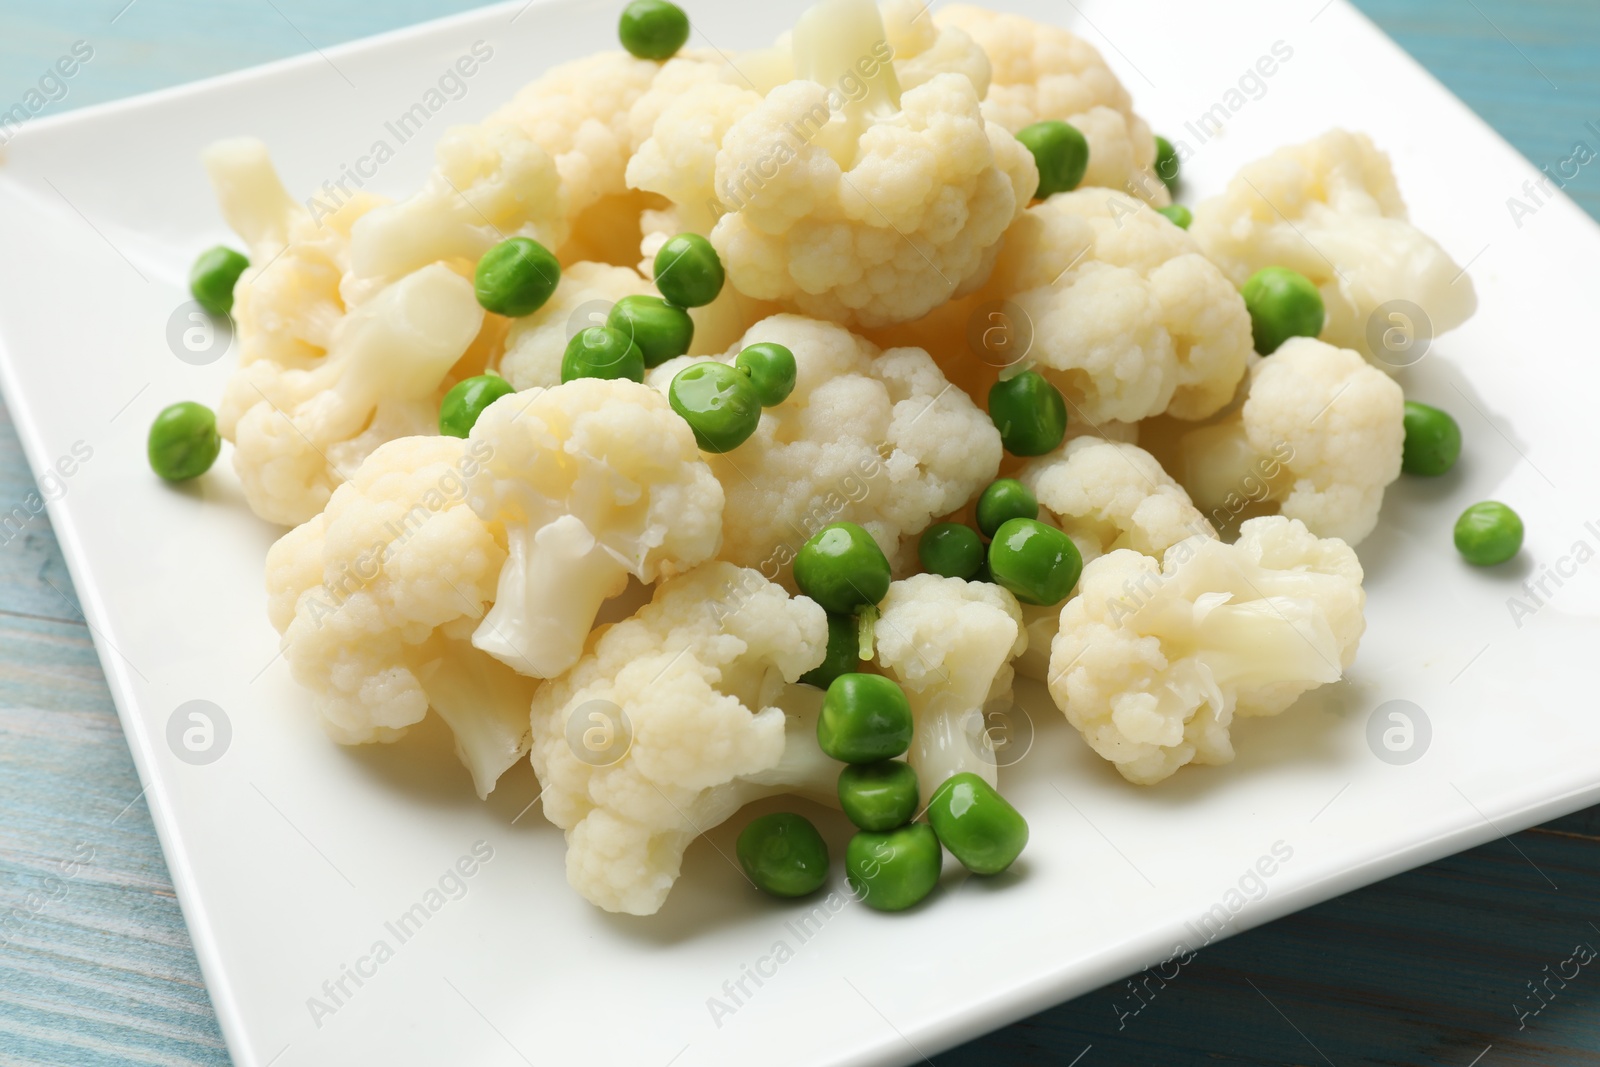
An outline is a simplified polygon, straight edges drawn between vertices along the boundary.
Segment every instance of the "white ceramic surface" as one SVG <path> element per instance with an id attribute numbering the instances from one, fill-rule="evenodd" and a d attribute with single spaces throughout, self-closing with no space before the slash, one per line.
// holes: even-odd
<path id="1" fill-rule="evenodd" d="M 1229 933 L 1600 799 L 1600 726 L 1587 676 L 1600 635 L 1598 566 L 1582 565 L 1519 627 L 1507 606 L 1518 585 L 1600 537 L 1591 448 L 1574 448 L 1600 386 L 1583 313 L 1593 305 L 1597 228 L 1565 199 L 1515 223 L 1504 202 L 1537 172 L 1342 0 L 1240 0 L 1221 6 L 1162 0 L 1007 0 L 1005 6 L 1072 25 L 1103 48 L 1157 129 L 1198 144 L 1183 126 L 1211 108 L 1280 40 L 1294 55 L 1187 165 L 1190 197 L 1217 190 L 1240 162 L 1338 123 L 1369 131 L 1392 153 L 1416 221 L 1473 270 L 1482 311 L 1402 378 L 1410 394 L 1454 409 L 1469 441 L 1460 469 L 1437 484 L 1406 480 L 1392 489 L 1380 531 L 1360 549 L 1369 574 L 1370 628 L 1348 682 L 1310 696 L 1281 719 L 1243 724 L 1233 766 L 1185 771 L 1158 789 L 1131 788 L 1089 753 L 1036 691 L 1029 701 L 1039 736 L 1006 785 L 1033 828 L 1032 844 L 1015 873 L 987 883 L 951 871 L 929 905 L 897 917 L 846 906 L 803 943 L 789 925 L 803 910 L 756 898 L 729 864 L 730 827 L 695 845 L 666 909 L 650 921 L 606 916 L 565 885 L 560 834 L 529 810 L 538 786 L 523 766 L 482 806 L 434 727 L 391 749 L 343 750 L 327 742 L 288 675 L 264 614 L 260 562 L 275 533 L 246 511 L 226 457 L 197 487 L 165 488 L 145 468 L 144 431 L 158 408 L 181 397 L 215 402 L 232 358 L 193 367 L 173 357 L 164 336 L 196 250 L 226 238 L 195 155 L 211 139 L 246 132 L 266 139 L 291 189 L 307 193 L 357 158 L 477 40 L 494 56 L 370 184 L 398 195 L 426 173 L 431 143 L 448 124 L 478 118 L 552 63 L 613 44 L 615 3 L 507 5 L 208 82 L 30 124 L 0 167 L 0 311 L 4 390 L 36 471 L 85 442 L 94 450 L 49 510 L 99 647 L 228 1043 L 242 1067 L 351 1064 L 891 1064 L 908 1062 L 1169 956 L 1208 909 L 1260 895 L 1229 917 Z M 1530 531 L 1520 564 L 1473 572 L 1451 551 L 1448 526 L 1463 505 L 1490 496 L 1515 503 Z M 720 48 L 750 47 L 773 37 L 802 6 L 699 0 L 690 12 Z M 1366 742 L 1369 714 L 1391 698 L 1415 701 L 1432 723 L 1430 748 L 1409 766 L 1381 762 Z M 220 705 L 232 726 L 230 747 L 208 766 L 182 762 L 166 741 L 169 716 L 192 698 Z M 404 944 L 387 928 L 481 840 L 494 855 Z M 314 1018 L 308 1002 L 383 940 L 394 950 L 332 1014 Z M 774 973 L 718 1018 L 707 1003 L 755 966 Z M 1247 875 L 1274 847 L 1293 855 L 1259 880 Z M 838 854 L 847 835 L 836 815 L 823 821 Z M 782 940 L 794 951 L 780 966 L 760 962 Z"/>

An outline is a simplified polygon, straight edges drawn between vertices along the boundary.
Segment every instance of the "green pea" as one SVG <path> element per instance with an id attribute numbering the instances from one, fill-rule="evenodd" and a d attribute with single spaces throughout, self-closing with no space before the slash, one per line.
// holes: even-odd
<path id="1" fill-rule="evenodd" d="M 913 736 L 914 722 L 909 703 L 902 689 L 891 679 L 875 674 L 847 673 L 837 677 L 828 688 L 818 721 L 818 744 L 829 757 L 849 763 L 873 763 L 902 755 L 909 747 Z"/>
<path id="2" fill-rule="evenodd" d="M 239 278 L 249 265 L 249 260 L 243 255 L 225 246 L 217 246 L 204 252 L 195 260 L 190 273 L 190 290 L 195 299 L 207 311 L 214 315 L 223 316 L 230 314 L 233 304 L 235 287 Z"/>
<path id="3" fill-rule="evenodd" d="M 774 343 L 758 343 L 744 348 L 735 359 L 735 367 L 748 375 L 763 407 L 772 407 L 781 404 L 792 393 L 797 381 L 797 367 L 793 353 L 787 347 Z"/>
<path id="4" fill-rule="evenodd" d="M 1268 267 L 1257 272 L 1245 283 L 1242 294 L 1251 317 L 1255 350 L 1262 355 L 1270 355 L 1292 337 L 1317 337 L 1325 323 L 1325 306 L 1319 290 L 1308 278 L 1290 269 L 1279 267 Z"/>
<path id="5" fill-rule="evenodd" d="M 758 888 L 774 896 L 789 898 L 803 896 L 815 891 L 825 882 L 828 872 L 829 858 L 826 843 L 811 822 L 799 814 L 780 812 L 757 817 L 745 826 L 736 841 L 736 854 L 745 873 Z"/>
<path id="6" fill-rule="evenodd" d="M 1016 479 L 998 479 L 987 487 L 980 496 L 976 505 L 975 514 L 979 530 L 986 536 L 992 538 L 1003 524 L 1014 518 L 1037 519 L 1039 512 L 1039 505 L 1032 491 Z"/>
<path id="7" fill-rule="evenodd" d="M 515 391 L 507 380 L 497 375 L 486 374 L 465 379 L 453 386 L 446 394 L 441 404 L 438 423 L 441 434 L 466 439 L 482 412 L 497 399 Z"/>
<path id="8" fill-rule="evenodd" d="M 981 571 L 984 559 L 984 547 L 978 533 L 968 526 L 956 523 L 940 523 L 928 528 L 919 539 L 918 558 L 927 572 L 942 576 L 970 580 Z"/>
<path id="9" fill-rule="evenodd" d="M 990 546 L 988 560 L 993 581 L 1009 591 L 1023 602 L 1036 605 L 1053 606 L 1066 598 L 1076 584 L 1083 567 L 1080 553 L 1065 533 L 1036 520 L 1023 517 L 1008 520 L 996 531 Z"/>
<path id="10" fill-rule="evenodd" d="M 927 897 L 937 885 L 942 868 L 942 854 L 937 836 L 927 823 L 913 823 L 887 832 L 862 831 L 854 835 L 847 846 L 846 857 L 847 879 L 857 897 L 868 906 L 881 911 L 902 911 Z"/>
<path id="11" fill-rule="evenodd" d="M 801 592 L 833 614 L 855 614 L 880 602 L 887 593 L 891 582 L 891 570 L 885 555 L 868 532 L 855 523 L 839 522 L 825 527 L 812 536 L 797 552 L 793 567 L 795 580 Z"/>
<path id="12" fill-rule="evenodd" d="M 1157 208 L 1157 212 L 1182 229 L 1187 230 L 1191 227 L 1193 220 L 1193 213 L 1188 207 L 1178 204 L 1174 204 L 1165 207 Z"/>
<path id="13" fill-rule="evenodd" d="M 716 251 L 705 237 L 691 233 L 684 233 L 669 239 L 658 252 L 654 260 L 655 283 L 662 296 L 669 302 L 680 307 L 689 308 L 703 306 L 712 302 L 720 292 L 725 280 L 724 268 Z"/>
<path id="14" fill-rule="evenodd" d="M 1083 180 L 1089 160 L 1090 149 L 1086 137 L 1075 127 L 1061 120 L 1048 120 L 1029 125 L 1018 132 L 1015 137 L 1033 154 L 1040 176 L 1036 197 L 1043 199 L 1055 194 L 1075 190 Z"/>
<path id="15" fill-rule="evenodd" d="M 175 482 L 188 480 L 206 473 L 220 453 L 221 443 L 213 412 L 202 404 L 185 401 L 173 404 L 163 409 L 152 422 L 147 441 L 147 456 L 151 467 L 161 478 Z"/>
<path id="16" fill-rule="evenodd" d="M 1028 841 L 1029 833 L 1027 822 L 1003 796 L 979 776 L 971 772 L 963 772 L 952 776 L 935 789 L 927 810 L 927 816 L 940 842 L 968 869 L 979 875 L 992 875 L 1005 870 L 1020 854 Z"/>
<path id="17" fill-rule="evenodd" d="M 712 360 L 690 364 L 675 376 L 669 387 L 668 396 L 670 404 L 689 425 L 701 450 L 718 454 L 730 452 L 746 441 L 757 429 L 761 414 L 759 399 L 747 376 L 731 366 Z"/>
<path id="18" fill-rule="evenodd" d="M 1479 566 L 1491 566 L 1507 561 L 1517 554 L 1523 542 L 1524 526 L 1519 516 L 1507 505 L 1494 501 L 1485 501 L 1473 505 L 1464 511 L 1455 524 L 1454 539 L 1457 549 L 1469 563 Z"/>
<path id="19" fill-rule="evenodd" d="M 1402 469 L 1407 473 L 1428 476 L 1442 475 L 1453 467 L 1460 455 L 1462 444 L 1461 432 L 1458 423 L 1446 411 L 1418 402 L 1406 401 L 1404 412 L 1404 426 L 1405 434 L 1402 463 Z"/>
<path id="20" fill-rule="evenodd" d="M 1155 136 L 1156 158 L 1155 163 L 1157 175 L 1167 187 L 1169 191 L 1175 190 L 1179 184 L 1181 173 L 1181 164 L 1177 151 L 1167 138 L 1160 136 Z"/>
<path id="21" fill-rule="evenodd" d="M 660 297 L 645 295 L 629 295 L 616 302 L 608 315 L 606 325 L 630 337 L 640 350 L 646 367 L 653 367 L 687 353 L 694 334 L 694 323 L 686 310 L 668 303 Z"/>
<path id="22" fill-rule="evenodd" d="M 1064 438 L 1068 420 L 1065 400 L 1058 388 L 1036 371 L 1031 370 L 994 383 L 988 394 L 989 413 L 1007 451 L 1017 456 L 1031 457 L 1046 454 L 1059 446 Z"/>
<path id="23" fill-rule="evenodd" d="M 539 242 L 526 237 L 514 237 L 494 245 L 480 258 L 475 273 L 475 291 L 479 304 L 490 312 L 509 317 L 526 317 L 543 306 L 554 292 L 560 280 L 560 266 L 555 256 Z"/>
<path id="24" fill-rule="evenodd" d="M 634 0 L 624 8 L 619 23 L 619 39 L 625 49 L 638 58 L 652 60 L 665 60 L 674 55 L 686 42 L 690 34 L 689 18 L 681 8 L 667 0 Z"/>
<path id="25" fill-rule="evenodd" d="M 841 675 L 855 671 L 860 663 L 859 623 L 855 616 L 829 614 L 827 618 L 828 628 L 828 640 L 826 652 L 822 663 L 800 677 L 801 682 L 826 690 Z"/>
<path id="26" fill-rule="evenodd" d="M 910 822 L 916 811 L 919 797 L 917 773 L 907 762 L 892 759 L 876 763 L 849 765 L 841 771 L 838 781 L 838 794 L 842 810 L 851 821 L 862 830 L 878 832 L 890 830 Z"/>
<path id="27" fill-rule="evenodd" d="M 566 383 L 580 378 L 625 379 L 642 382 L 644 374 L 644 360 L 641 352 L 627 335 L 609 327 L 597 326 L 582 329 L 569 340 L 561 364 L 561 382 Z"/>

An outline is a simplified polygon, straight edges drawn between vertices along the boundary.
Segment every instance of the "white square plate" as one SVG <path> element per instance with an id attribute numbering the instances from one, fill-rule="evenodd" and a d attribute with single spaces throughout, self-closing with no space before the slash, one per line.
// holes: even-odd
<path id="1" fill-rule="evenodd" d="M 1064 18 L 1103 49 L 1157 129 L 1190 143 L 1190 196 L 1215 192 L 1240 163 L 1338 124 L 1368 131 L 1391 152 L 1417 222 L 1474 271 L 1483 310 L 1402 378 L 1409 394 L 1454 410 L 1469 441 L 1461 468 L 1440 482 L 1396 484 L 1379 531 L 1360 551 L 1369 574 L 1370 628 L 1349 681 L 1311 696 L 1282 718 L 1242 724 L 1232 767 L 1187 770 L 1157 789 L 1132 788 L 1088 752 L 1036 690 L 1029 697 L 1038 737 L 1007 783 L 1034 836 L 1015 873 L 987 883 L 949 870 L 937 898 L 909 915 L 887 916 L 847 906 L 804 937 L 791 924 L 805 909 L 755 898 L 728 863 L 732 826 L 693 846 L 669 905 L 650 921 L 604 915 L 565 886 L 561 836 L 534 813 L 514 822 L 538 789 L 523 766 L 482 806 L 435 728 L 390 749 L 342 750 L 325 739 L 281 662 L 263 609 L 262 557 L 276 533 L 248 514 L 226 460 L 195 487 L 167 489 L 145 467 L 144 434 L 155 411 L 180 397 L 215 402 L 232 358 L 197 367 L 174 358 L 165 337 L 194 253 L 226 238 L 195 155 L 211 139 L 247 132 L 268 141 L 290 188 L 308 194 L 365 150 L 479 39 L 494 56 L 371 183 L 397 195 L 419 182 L 444 126 L 478 118 L 551 64 L 613 44 L 616 2 L 499 7 L 232 76 L 35 123 L 15 138 L 0 176 L 0 327 L 5 391 L 35 471 L 75 454 L 49 508 L 110 681 L 229 1046 L 244 1067 L 363 1063 L 884 1064 L 908 1062 L 1202 943 L 1210 929 L 1230 933 L 1600 799 L 1600 725 L 1587 675 L 1600 640 L 1600 583 L 1587 559 L 1600 544 L 1591 448 L 1575 446 L 1600 384 L 1580 323 L 1591 306 L 1600 231 L 1563 198 L 1516 223 L 1504 205 L 1536 172 L 1342 0 L 1244 0 L 1213 6 L 1170 0 L 1006 0 L 1037 19 Z M 1515 504 L 1530 531 L 1521 562 L 1489 572 L 1464 567 L 1450 546 L 1450 522 L 1465 504 L 1491 496 Z M 757 46 L 789 24 L 802 5 L 698 0 L 690 12 L 723 49 Z M 1431 743 L 1406 766 L 1379 760 L 1367 741 L 1371 712 L 1392 698 L 1415 702 L 1431 724 Z M 174 709 L 197 698 L 224 709 L 232 739 L 215 763 L 186 763 L 167 740 Z M 1280 40 L 1294 55 L 1259 87 L 1240 79 Z M 1538 612 L 1517 622 L 1507 600 L 1549 571 Z M 1218 106 L 1235 115 L 1203 146 L 1185 124 Z M 493 856 L 459 884 L 445 873 L 474 847 Z M 389 925 L 420 901 L 429 918 L 403 941 Z M 846 828 L 824 820 L 837 849 Z"/>

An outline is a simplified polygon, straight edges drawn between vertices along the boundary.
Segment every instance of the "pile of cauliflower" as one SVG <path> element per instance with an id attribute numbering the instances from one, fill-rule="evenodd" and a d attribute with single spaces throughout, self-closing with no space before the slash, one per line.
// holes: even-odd
<path id="1" fill-rule="evenodd" d="M 838 767 L 815 742 L 821 692 L 801 680 L 827 653 L 830 621 L 794 584 L 790 564 L 802 543 L 828 523 L 856 522 L 881 546 L 896 575 L 860 659 L 905 687 L 918 723 L 911 754 L 924 792 L 961 770 L 998 778 L 982 715 L 1021 675 L 1041 680 L 1082 739 L 1132 783 L 1157 783 L 1186 764 L 1230 761 L 1235 718 L 1277 714 L 1351 667 L 1364 626 L 1363 572 L 1353 547 L 1371 532 L 1401 464 L 1403 392 L 1365 348 L 1366 317 L 1388 299 L 1422 303 L 1441 333 L 1473 312 L 1472 281 L 1408 220 L 1387 159 L 1366 137 L 1337 130 L 1252 164 L 1184 230 L 1155 210 L 1169 203 L 1151 130 L 1096 49 L 1066 30 L 958 4 L 930 14 L 915 0 L 826 0 L 772 49 L 730 56 L 686 50 L 661 63 L 609 52 L 554 68 L 481 123 L 450 130 L 424 187 L 398 202 L 362 193 L 314 215 L 290 196 L 257 141 L 221 141 L 204 156 L 224 215 L 251 252 L 234 304 L 241 355 L 218 412 L 250 508 L 289 530 L 267 555 L 268 606 L 289 666 L 337 742 L 391 742 L 433 710 L 448 724 L 480 796 L 521 759 L 532 759 L 546 817 L 566 833 L 568 881 L 606 911 L 651 915 L 665 902 L 689 842 L 758 797 L 793 792 L 835 804 Z M 917 538 L 933 523 L 969 515 L 975 496 L 999 476 L 1019 478 L 1086 560 L 1078 586 L 1062 605 L 1028 606 L 995 584 L 918 573 Z M 653 252 L 681 231 L 707 236 L 727 269 L 722 296 L 694 312 L 694 348 L 637 381 L 560 378 L 561 352 L 592 309 L 652 289 Z M 794 353 L 798 384 L 743 446 L 704 454 L 665 394 L 675 372 L 770 341 Z M 1324 333 L 1258 357 L 1239 285 L 1267 265 L 1293 266 L 1320 287 L 1329 312 Z M 508 236 L 530 236 L 558 253 L 563 277 L 545 307 L 518 320 L 486 312 L 473 297 L 476 259 Z M 985 409 L 990 385 L 1028 368 L 1059 388 L 1070 410 L 1068 440 L 1043 457 L 1010 457 Z M 1055 118 L 1083 132 L 1091 160 L 1080 188 L 1037 201 L 1038 168 L 1016 131 Z M 466 439 L 436 435 L 440 397 L 457 381 L 490 372 L 518 390 L 488 406 Z M 1004 368 L 970 340 L 972 320 L 996 305 L 1020 310 L 1032 327 L 1025 360 Z"/>

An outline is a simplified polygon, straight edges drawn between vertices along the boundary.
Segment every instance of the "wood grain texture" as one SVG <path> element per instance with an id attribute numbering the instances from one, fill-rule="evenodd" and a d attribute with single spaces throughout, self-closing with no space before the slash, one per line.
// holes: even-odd
<path id="1" fill-rule="evenodd" d="M 1138 995 L 1119 982 L 936 1058 L 941 1067 L 1051 1065 L 1345 1064 L 1444 1065 L 1600 1064 L 1600 971 L 1584 970 L 1532 1017 L 1528 982 L 1539 982 L 1581 942 L 1600 943 L 1600 813 L 1600 807 L 1428 866 L 1205 949 L 1171 981 L 1147 980 Z M 0 1064 L 224 1064 L 228 1062 L 122 735 L 47 519 L 41 513 L 0 533 Z M 80 106 L 230 70 L 475 6 L 465 0 L 394 0 L 381 6 L 342 0 L 52 0 L 0 0 L 0 108 L 10 106 L 75 39 L 92 41 L 96 55 L 53 109 Z M 1593 0 L 1356 0 L 1360 6 L 1536 164 L 1558 164 L 1580 139 L 1600 151 L 1600 63 L 1600 6 Z M 27 503 L 34 486 L 7 418 L 0 411 L 0 518 Z M 1584 168 L 1566 191 L 1600 218 L 1600 161 Z"/>

